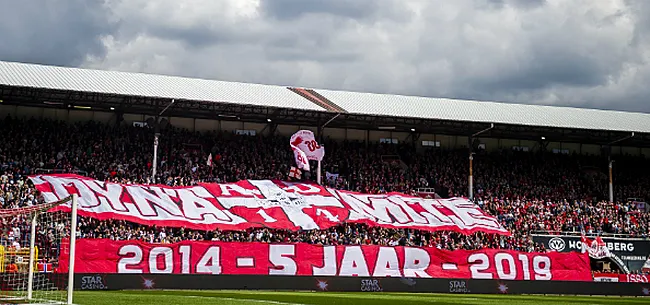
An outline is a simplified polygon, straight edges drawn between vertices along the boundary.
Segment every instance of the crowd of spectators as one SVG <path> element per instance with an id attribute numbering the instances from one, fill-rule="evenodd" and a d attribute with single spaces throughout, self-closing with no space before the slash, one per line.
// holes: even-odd
<path id="1" fill-rule="evenodd" d="M 479 152 L 475 157 L 475 201 L 487 212 L 497 217 L 514 236 L 506 237 L 482 233 L 463 235 L 452 232 L 428 232 L 384 229 L 348 224 L 323 231 L 292 232 L 263 229 L 248 230 L 244 232 L 194 231 L 181 228 L 164 228 L 148 227 L 122 221 L 102 221 L 81 217 L 79 234 L 84 238 L 139 239 L 151 242 L 172 242 L 182 240 L 258 241 L 305 242 L 319 244 L 359 244 L 404 245 L 453 249 L 499 248 L 523 251 L 544 251 L 544 246 L 532 243 L 530 232 L 556 233 L 561 231 L 623 234 L 646 238 L 650 232 L 650 214 L 625 201 L 610 203 L 607 199 L 606 161 L 603 157 L 505 150 L 497 152 Z M 40 173 L 76 173 L 102 180 L 125 183 L 158 183 L 173 186 L 193 185 L 199 182 L 231 182 L 246 179 L 286 179 L 293 161 L 286 136 L 246 136 L 225 132 L 191 132 L 170 128 L 161 132 L 156 180 L 151 179 L 153 131 L 147 128 L 107 125 L 91 122 L 73 124 L 44 120 L 21 120 L 8 117 L 0 120 L 0 207 L 7 209 L 34 205 L 40 202 L 38 194 L 27 179 L 28 175 Z M 326 155 L 322 169 L 336 176 L 325 183 L 336 188 L 367 193 L 399 192 L 412 193 L 419 187 L 435 188 L 439 194 L 447 197 L 467 195 L 467 150 L 420 149 L 410 143 L 387 144 L 346 141 L 340 142 L 325 139 Z M 617 165 L 616 198 L 648 198 L 648 160 L 627 157 Z M 207 166 L 208 155 L 213 156 L 213 166 Z"/>

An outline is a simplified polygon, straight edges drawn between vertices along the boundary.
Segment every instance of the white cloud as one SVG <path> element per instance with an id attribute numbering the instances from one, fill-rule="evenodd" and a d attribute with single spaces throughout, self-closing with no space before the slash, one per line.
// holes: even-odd
<path id="1" fill-rule="evenodd" d="M 111 31 L 98 31 L 105 48 L 104 52 L 92 52 L 81 65 L 86 67 L 178 75 L 226 80 L 304 86 L 308 87 L 517 102 L 649 111 L 650 77 L 650 4 L 645 0 L 628 1 L 622 0 L 595 1 L 591 0 L 354 0 L 235 0 L 221 1 L 199 0 L 189 1 L 167 0 L 107 0 L 104 8 Z"/>

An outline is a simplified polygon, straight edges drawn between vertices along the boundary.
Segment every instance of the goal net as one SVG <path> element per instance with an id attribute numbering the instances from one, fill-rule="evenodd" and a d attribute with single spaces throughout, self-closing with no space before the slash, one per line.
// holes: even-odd
<path id="1" fill-rule="evenodd" d="M 74 257 L 74 246 L 76 227 L 76 196 L 53 203 L 15 209 L 0 209 L 0 304 L 72 304 Z M 51 211 L 61 205 L 71 206 L 73 211 Z M 70 261 L 60 261 L 59 258 L 63 252 L 70 257 Z M 65 269 L 65 273 L 59 271 Z"/>

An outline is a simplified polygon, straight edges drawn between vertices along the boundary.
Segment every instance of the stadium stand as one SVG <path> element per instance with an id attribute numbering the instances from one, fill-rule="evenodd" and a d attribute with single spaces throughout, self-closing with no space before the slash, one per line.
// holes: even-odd
<path id="1" fill-rule="evenodd" d="M 362 225 L 346 226 L 323 232 L 290 233 L 260 229 L 247 232 L 200 232 L 160 228 L 147 228 L 125 222 L 84 219 L 81 223 L 81 237 L 124 239 L 140 239 L 151 242 L 172 242 L 180 240 L 263 241 L 303 242 L 325 244 L 363 244 L 433 246 L 449 249 L 500 248 L 528 251 L 543 250 L 541 245 L 534 245 L 528 238 L 530 232 L 568 232 L 607 233 L 646 237 L 649 233 L 650 213 L 629 214 L 635 209 L 627 202 L 607 203 L 600 183 L 593 184 L 583 176 L 580 164 L 593 164 L 594 157 L 545 153 L 501 151 L 480 154 L 476 174 L 477 203 L 484 209 L 499 218 L 508 229 L 515 233 L 513 238 L 504 238 L 482 234 L 467 236 L 449 232 L 431 233 L 371 228 Z M 40 171 L 84 173 L 93 178 L 124 183 L 150 183 L 151 159 L 150 144 L 152 130 L 134 127 L 114 127 L 91 122 L 71 125 L 47 120 L 21 120 L 8 117 L 0 121 L 4 145 L 0 150 L 2 165 L 0 202 L 4 208 L 15 208 L 38 204 L 38 195 L 25 177 Z M 170 129 L 161 140 L 160 165 L 156 182 L 172 186 L 194 185 L 199 182 L 232 182 L 245 179 L 285 179 L 292 161 L 285 137 L 258 137 L 240 136 L 228 133 L 197 133 Z M 465 196 L 467 188 L 463 175 L 454 169 L 466 168 L 464 151 L 438 151 L 427 154 L 417 154 L 410 146 L 375 143 L 367 146 L 361 143 L 327 141 L 328 157 L 324 167 L 328 172 L 338 174 L 338 179 L 327 181 L 332 187 L 369 193 L 402 192 L 412 193 L 417 186 L 432 186 L 449 196 Z M 621 198 L 635 197 L 648 188 L 634 180 L 638 184 L 620 185 Z M 381 159 L 387 155 L 398 155 L 406 167 Z M 214 167 L 207 166 L 205 161 L 210 153 L 215 157 Z M 33 135 L 28 139 L 23 136 L 27 133 Z"/>
<path id="2" fill-rule="evenodd" d="M 344 225 L 324 231 L 290 232 L 255 228 L 244 232 L 200 231 L 142 226 L 122 221 L 103 221 L 81 217 L 78 234 L 82 238 L 136 239 L 151 242 L 170 243 L 183 240 L 302 242 L 331 245 L 351 244 L 405 245 L 451 249 L 471 249 L 490 248 L 526 251 L 546 251 L 545 245 L 535 244 L 530 237 L 531 233 L 581 232 L 647 238 L 650 234 L 650 213 L 639 209 L 632 198 L 650 198 L 649 160 L 643 156 L 617 156 L 615 202 L 607 202 L 607 160 L 605 156 L 539 149 L 520 151 L 506 147 L 489 150 L 476 149 L 474 157 L 474 201 L 489 213 L 496 216 L 514 236 L 508 237 L 479 233 L 467 236 L 452 232 L 429 232 L 373 228 L 363 225 Z M 287 135 L 276 131 L 272 123 L 266 133 L 255 136 L 240 135 L 227 130 L 205 132 L 185 130 L 172 126 L 160 133 L 157 176 L 151 180 L 153 134 L 155 130 L 131 125 L 117 119 L 118 124 L 88 120 L 76 123 L 44 118 L 19 118 L 8 115 L 0 120 L 0 204 L 4 208 L 17 208 L 35 205 L 42 201 L 26 176 L 39 173 L 77 173 L 97 179 L 121 183 L 162 184 L 173 186 L 195 185 L 200 182 L 232 182 L 245 179 L 286 179 L 293 160 Z M 279 121 L 295 115 L 307 120 L 318 117 L 318 127 L 335 114 L 346 114 L 332 125 L 342 127 L 342 120 L 350 119 L 359 124 L 361 115 L 406 117 L 425 120 L 460 121 L 460 129 L 476 126 L 465 122 L 517 125 L 538 133 L 537 128 L 560 128 L 589 131 L 575 136 L 592 142 L 599 132 L 607 131 L 606 140 L 629 132 L 650 133 L 650 115 L 617 112 L 499 104 L 345 93 L 321 90 L 307 94 L 305 90 L 273 86 L 249 85 L 127 73 L 95 71 L 0 62 L 0 80 L 4 99 L 11 103 L 19 89 L 39 88 L 49 92 L 48 100 L 56 100 L 59 91 L 69 91 L 68 100 L 73 101 L 73 93 L 149 97 L 218 103 L 225 101 L 238 107 L 265 107 L 264 119 L 275 111 Z M 369 141 L 332 139 L 324 135 L 323 144 L 328 148 L 322 171 L 332 174 L 325 183 L 334 188 L 370 193 L 403 192 L 415 195 L 418 188 L 431 188 L 442 197 L 468 196 L 467 147 L 422 147 L 416 139 L 392 144 Z M 515 135 L 519 132 L 509 127 L 490 134 L 495 137 Z M 227 110 L 221 112 L 243 121 L 242 108 Z M 422 129 L 436 128 L 428 121 L 412 121 L 422 123 Z M 63 101 L 52 104 L 69 109 L 74 106 Z M 213 155 L 214 166 L 205 165 L 209 155 Z M 259 123 L 259 117 L 250 114 L 250 122 Z M 156 112 L 168 102 L 151 106 Z M 174 114 L 183 113 L 183 108 L 169 110 Z M 28 234 L 18 222 L 19 234 Z M 543 129 L 547 134 L 556 134 L 555 129 Z M 325 108 L 310 100 L 322 100 Z M 297 108 L 304 112 L 281 112 Z M 106 102 L 104 108 L 120 105 Z M 261 108 L 245 108 L 254 113 Z M 535 133 L 525 137 L 540 138 Z"/>

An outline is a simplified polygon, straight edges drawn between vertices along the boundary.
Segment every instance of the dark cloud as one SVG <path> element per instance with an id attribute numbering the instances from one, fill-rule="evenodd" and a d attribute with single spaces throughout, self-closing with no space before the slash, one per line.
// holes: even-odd
<path id="1" fill-rule="evenodd" d="M 487 0 L 488 3 L 495 7 L 502 8 L 508 6 L 512 6 L 512 7 L 528 9 L 535 8 L 542 6 L 546 3 L 546 0 Z M 477 0 L 478 3 L 482 2 L 482 0 Z"/>
<path id="2" fill-rule="evenodd" d="M 547 89 L 553 86 L 559 85 L 577 87 L 598 86 L 608 81 L 608 76 L 620 72 L 620 66 L 604 66 L 601 58 L 578 53 L 559 47 L 551 48 L 547 45 L 533 48 L 525 59 L 520 61 L 513 59 L 510 65 L 495 73 L 491 76 L 478 79 L 471 79 L 471 84 L 475 90 L 500 92 L 515 91 L 519 92 L 523 91 Z"/>
<path id="3" fill-rule="evenodd" d="M 187 47 L 194 48 L 200 48 L 217 44 L 227 44 L 245 39 L 242 37 L 237 35 L 237 33 L 223 28 L 213 29 L 206 25 L 199 24 L 191 27 L 185 27 L 179 28 L 163 25 L 143 28 L 139 34 L 145 34 L 165 40 L 180 41 L 187 45 Z"/>
<path id="4" fill-rule="evenodd" d="M 208 78 L 230 81 L 254 82 L 357 91 L 526 103 L 590 107 L 650 112 L 650 104 L 645 100 L 650 94 L 650 5 L 649 0 L 618 0 L 604 1 L 576 0 L 551 3 L 544 0 L 356 0 L 352 1 L 336 0 L 194 0 L 190 2 L 175 0 L 122 0 L 86 1 L 81 0 L 38 2 L 0 0 L 4 5 L 0 15 L 0 59 L 72 66 Z M 102 45 L 100 37 L 108 37 Z"/>
<path id="5" fill-rule="evenodd" d="M 9 0 L 0 0 L 0 59 L 4 60 L 56 65 L 75 66 L 82 64 L 87 56 L 96 56 L 103 57 L 106 51 L 101 39 L 102 35 L 110 33 L 112 29 L 107 9 L 103 7 L 103 1 L 93 0 L 13 1 Z"/>
<path id="6" fill-rule="evenodd" d="M 346 0 L 261 0 L 260 8 L 264 15 L 281 20 L 289 20 L 298 19 L 311 14 L 317 14 L 348 18 L 358 20 L 373 18 L 385 18 L 399 20 L 404 20 L 410 16 L 409 12 L 400 5 L 398 1 L 390 0 L 356 0 L 352 1 Z"/>
<path id="7" fill-rule="evenodd" d="M 347 17 L 347 18 L 358 19 L 372 15 L 382 7 L 381 1 L 369 0 L 357 0 L 353 1 L 341 0 L 261 0 L 261 9 L 267 15 L 274 18 L 283 19 L 296 19 L 308 14 L 324 14 Z"/>

